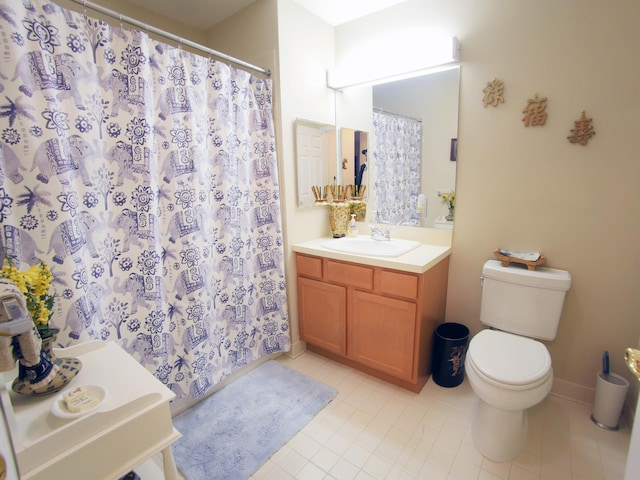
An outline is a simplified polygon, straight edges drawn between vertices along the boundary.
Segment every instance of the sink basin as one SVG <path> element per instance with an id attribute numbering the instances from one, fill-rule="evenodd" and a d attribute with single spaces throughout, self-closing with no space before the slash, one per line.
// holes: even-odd
<path id="1" fill-rule="evenodd" d="M 414 249 L 421 244 L 417 241 L 398 239 L 394 239 L 382 241 L 373 240 L 370 236 L 359 236 L 357 237 L 346 237 L 330 240 L 321 244 L 325 248 L 344 253 L 372 256 L 395 257 L 402 255 Z"/>

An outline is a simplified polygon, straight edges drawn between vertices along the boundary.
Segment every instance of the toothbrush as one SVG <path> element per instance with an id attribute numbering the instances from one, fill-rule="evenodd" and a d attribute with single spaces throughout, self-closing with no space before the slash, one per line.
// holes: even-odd
<path id="1" fill-rule="evenodd" d="M 610 366 L 609 363 L 609 352 L 607 351 L 605 351 L 603 355 L 603 374 L 605 375 L 609 375 Z"/>

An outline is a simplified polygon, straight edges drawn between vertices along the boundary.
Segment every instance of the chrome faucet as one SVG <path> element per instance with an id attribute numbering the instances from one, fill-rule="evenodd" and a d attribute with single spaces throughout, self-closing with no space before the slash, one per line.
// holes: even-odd
<path id="1" fill-rule="evenodd" d="M 369 225 L 371 232 L 371 239 L 378 241 L 387 241 L 391 240 L 391 235 L 390 233 L 393 227 L 387 227 L 383 229 L 373 225 Z"/>

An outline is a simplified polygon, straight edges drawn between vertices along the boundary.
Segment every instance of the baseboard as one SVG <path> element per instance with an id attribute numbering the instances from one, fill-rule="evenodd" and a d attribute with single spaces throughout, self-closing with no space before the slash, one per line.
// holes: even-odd
<path id="1" fill-rule="evenodd" d="M 553 395 L 571 400 L 582 404 L 593 405 L 595 394 L 595 389 L 564 380 L 554 378 L 551 393 Z"/>
<path id="2" fill-rule="evenodd" d="M 306 342 L 302 341 L 303 340 L 299 340 L 295 342 L 292 345 L 291 349 L 287 352 L 286 351 L 285 355 L 291 358 L 296 358 L 307 350 L 307 347 Z"/>
<path id="3" fill-rule="evenodd" d="M 550 393 L 552 395 L 567 399 L 575 402 L 591 406 L 593 405 L 595 396 L 595 388 L 591 388 L 564 380 L 554 378 L 552 389 Z M 628 394 L 621 413 L 620 423 L 630 428 L 634 421 L 635 405 L 630 405 Z"/>

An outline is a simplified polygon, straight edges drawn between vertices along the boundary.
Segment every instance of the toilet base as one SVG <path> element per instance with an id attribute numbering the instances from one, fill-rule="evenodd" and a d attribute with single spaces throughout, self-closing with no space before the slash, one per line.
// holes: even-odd
<path id="1" fill-rule="evenodd" d="M 528 432 L 528 418 L 526 410 L 502 410 L 492 406 L 478 398 L 472 420 L 472 437 L 477 450 L 485 457 L 496 462 L 504 462 L 512 460 L 524 449 Z"/>

